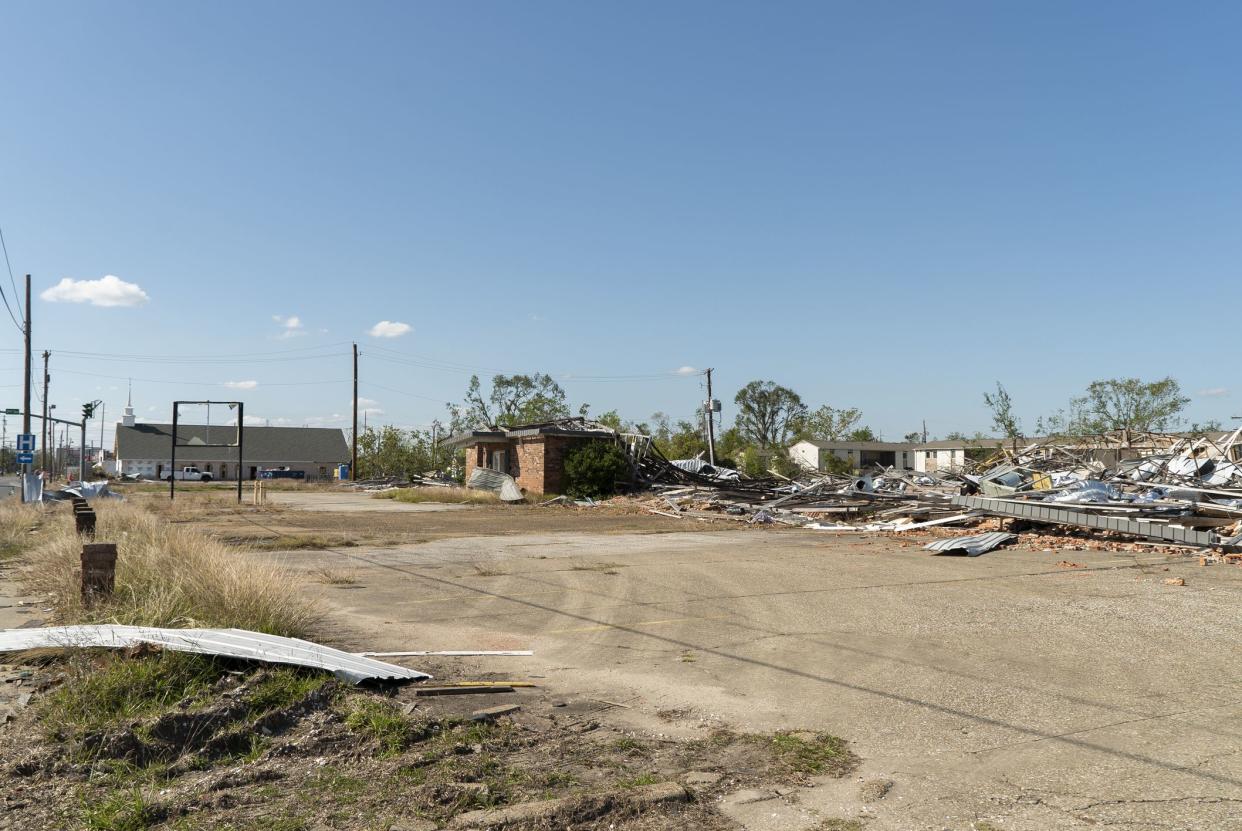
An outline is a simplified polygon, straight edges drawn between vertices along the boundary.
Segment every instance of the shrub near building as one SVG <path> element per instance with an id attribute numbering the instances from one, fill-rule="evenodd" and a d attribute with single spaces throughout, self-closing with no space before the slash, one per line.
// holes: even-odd
<path id="1" fill-rule="evenodd" d="M 617 445 L 600 441 L 589 441 L 575 447 L 567 452 L 564 462 L 564 481 L 566 494 L 571 496 L 595 498 L 615 494 L 618 483 L 628 481 L 630 472 L 629 465 L 624 453 Z"/>

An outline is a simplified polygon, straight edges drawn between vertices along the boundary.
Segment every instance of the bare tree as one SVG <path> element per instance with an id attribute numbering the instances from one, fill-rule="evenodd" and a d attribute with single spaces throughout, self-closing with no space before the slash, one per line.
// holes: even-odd
<path id="1" fill-rule="evenodd" d="M 985 392 L 983 396 L 985 404 L 991 409 L 993 427 L 1011 440 L 1014 451 L 1017 451 L 1018 440 L 1022 435 L 1020 419 L 1014 414 L 1011 397 L 1003 385 L 997 380 L 995 395 Z"/>

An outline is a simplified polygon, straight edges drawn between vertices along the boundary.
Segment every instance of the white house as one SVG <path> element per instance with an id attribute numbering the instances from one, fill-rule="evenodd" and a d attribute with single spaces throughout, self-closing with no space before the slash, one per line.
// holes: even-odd
<path id="1" fill-rule="evenodd" d="M 924 472 L 960 470 L 964 467 L 969 453 L 989 452 L 1001 444 L 999 439 L 982 438 L 976 439 L 934 441 L 923 443 L 871 442 L 804 440 L 797 442 L 788 449 L 792 460 L 804 469 L 823 472 L 828 469 L 827 461 L 831 456 L 846 461 L 852 469 L 861 470 L 877 466 Z"/>

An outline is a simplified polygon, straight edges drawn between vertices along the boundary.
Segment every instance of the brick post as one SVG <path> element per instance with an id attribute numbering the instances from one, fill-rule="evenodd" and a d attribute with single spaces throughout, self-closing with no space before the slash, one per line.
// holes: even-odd
<path id="1" fill-rule="evenodd" d="M 94 511 L 88 508 L 76 510 L 75 515 L 76 530 L 79 535 L 86 536 L 93 538 L 95 534 L 97 517 Z"/>
<path id="2" fill-rule="evenodd" d="M 117 545 L 108 543 L 88 543 L 83 545 L 81 556 L 81 589 L 83 605 L 88 607 L 92 606 L 96 599 L 109 597 L 113 593 L 115 582 L 115 572 L 117 557 Z"/>

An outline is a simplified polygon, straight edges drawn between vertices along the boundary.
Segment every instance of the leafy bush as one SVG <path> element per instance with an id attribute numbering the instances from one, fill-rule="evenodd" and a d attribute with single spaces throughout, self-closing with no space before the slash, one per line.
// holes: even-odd
<path id="1" fill-rule="evenodd" d="M 566 455 L 564 462 L 564 479 L 565 493 L 570 496 L 595 498 L 615 494 L 617 482 L 628 480 L 630 471 L 629 464 L 623 451 L 616 445 L 600 441 L 589 441 L 572 448 Z"/>

